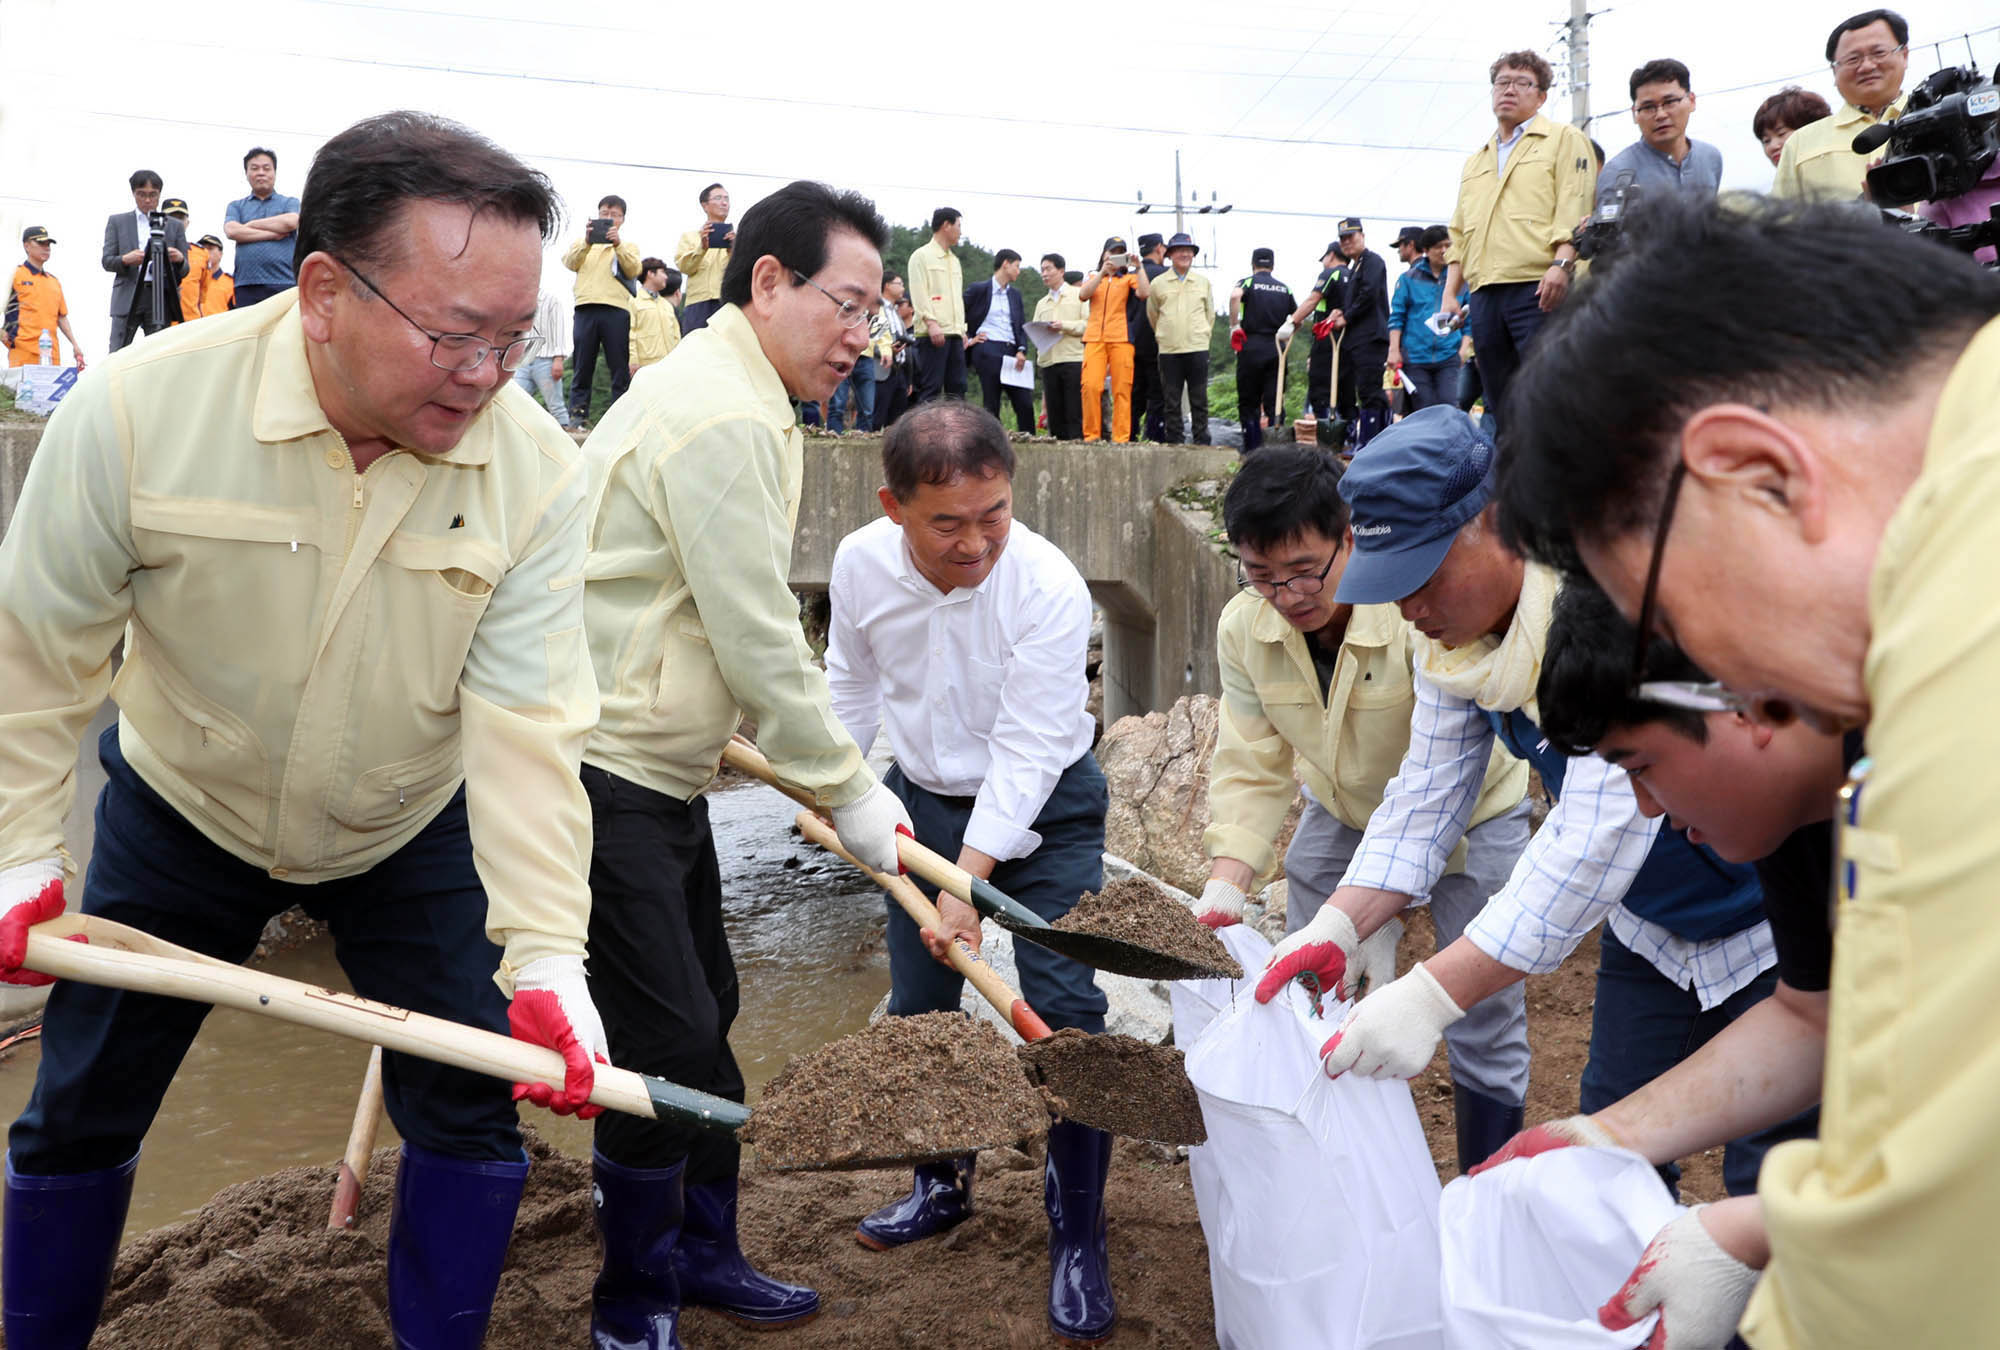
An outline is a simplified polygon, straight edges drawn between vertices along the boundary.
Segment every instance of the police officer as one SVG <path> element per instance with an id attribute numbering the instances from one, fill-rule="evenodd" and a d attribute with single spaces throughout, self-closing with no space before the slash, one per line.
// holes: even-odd
<path id="1" fill-rule="evenodd" d="M 1321 269 L 1311 291 L 1291 317 L 1295 327 L 1311 319 L 1313 336 L 1308 365 L 1306 403 L 1309 415 L 1324 419 L 1333 409 L 1331 390 L 1334 342 L 1342 321 L 1335 311 L 1340 307 L 1347 285 L 1347 265 L 1337 241 L 1327 245 L 1320 259 Z"/>
<path id="2" fill-rule="evenodd" d="M 1128 298 L 1128 325 L 1134 350 L 1134 376 L 1132 392 L 1133 419 L 1139 424 L 1135 438 L 1158 442 L 1163 439 L 1165 428 L 1163 388 L 1159 368 L 1159 347 L 1147 311 L 1147 300 L 1135 294 Z M 1150 282 L 1168 270 L 1165 260 L 1165 239 L 1160 233 L 1146 233 L 1137 240 L 1141 266 Z"/>
<path id="3" fill-rule="evenodd" d="M 1256 248 L 1252 255 L 1253 274 L 1243 279 L 1230 299 L 1231 345 L 1237 353 L 1237 382 L 1244 451 L 1254 450 L 1263 444 L 1260 416 L 1268 409 L 1275 425 L 1281 413 L 1281 391 L 1278 387 L 1278 333 L 1289 324 L 1295 305 L 1291 290 L 1273 276 L 1274 252 L 1269 248 Z"/>
<path id="4" fill-rule="evenodd" d="M 1345 291 L 1338 304 L 1342 318 L 1343 340 L 1334 393 L 1337 410 L 1353 429 L 1353 448 L 1357 451 L 1388 424 L 1388 402 L 1383 382 L 1388 350 L 1388 286 L 1384 259 L 1367 249 L 1361 219 L 1351 216 L 1342 220 L 1338 226 L 1339 248 L 1345 260 Z"/>

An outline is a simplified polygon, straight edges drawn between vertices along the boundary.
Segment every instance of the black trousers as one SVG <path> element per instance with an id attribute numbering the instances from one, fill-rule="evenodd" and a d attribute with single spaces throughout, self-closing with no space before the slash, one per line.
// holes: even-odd
<path id="1" fill-rule="evenodd" d="M 1018 430 L 1025 434 L 1034 434 L 1036 428 L 1032 389 L 1002 384 L 1001 373 L 1003 365 L 1011 363 L 1014 358 L 1007 354 L 1003 344 L 989 341 L 974 345 L 967 355 L 968 362 L 980 378 L 982 389 L 982 402 L 988 412 L 999 418 L 1003 392 L 1013 410 Z"/>
<path id="2" fill-rule="evenodd" d="M 149 334 L 160 331 L 178 321 L 180 316 L 178 288 L 171 290 L 166 297 L 166 322 L 157 326 L 152 323 L 152 282 L 142 281 L 134 293 L 131 307 L 125 315 L 112 315 L 110 349 L 114 352 L 126 346 L 142 332 Z"/>
<path id="3" fill-rule="evenodd" d="M 628 388 L 631 377 L 629 347 L 631 313 L 623 307 L 601 304 L 582 304 L 575 307 L 573 327 L 573 376 L 570 394 L 570 410 L 572 423 L 588 419 L 593 382 L 600 348 L 608 365 L 612 400 L 616 401 Z"/>
<path id="4" fill-rule="evenodd" d="M 244 308 L 294 288 L 292 283 L 266 285 L 258 284 L 243 284 L 239 283 L 234 290 L 235 308 Z"/>
<path id="5" fill-rule="evenodd" d="M 1163 404 L 1163 426 L 1160 439 L 1166 443 L 1183 443 L 1182 390 L 1186 391 L 1192 428 L 1192 443 L 1202 445 L 1210 444 L 1208 397 L 1209 353 L 1204 351 L 1160 355 L 1158 363 Z"/>
<path id="6" fill-rule="evenodd" d="M 893 365 L 889 378 L 878 382 L 874 422 L 876 431 L 887 429 L 910 405 L 911 383 L 908 367 Z"/>
<path id="7" fill-rule="evenodd" d="M 589 931 L 591 993 L 607 1031 L 613 1063 L 737 1101 L 744 1100 L 745 1084 L 726 1037 L 739 1010 L 739 984 L 721 916 L 722 888 L 705 797 L 684 802 L 586 764 L 580 773 L 591 807 L 594 836 L 590 873 L 592 908 Z M 653 1170 L 687 1159 L 686 1181 L 693 1185 L 736 1176 L 741 1152 L 733 1137 L 686 1125 L 605 1112 L 596 1122 L 595 1145 L 610 1160 L 627 1167 Z"/>
<path id="8" fill-rule="evenodd" d="M 1132 331 L 1134 354 L 1134 378 L 1131 399 L 1134 440 L 1162 441 L 1165 431 L 1165 408 L 1163 382 L 1160 370 L 1157 337 L 1148 325 L 1134 324 Z"/>
<path id="9" fill-rule="evenodd" d="M 1312 416 L 1324 419 L 1333 409 L 1332 382 L 1333 338 L 1313 338 L 1308 360 L 1306 394 L 1307 409 Z"/>
<path id="10" fill-rule="evenodd" d="M 1273 425 L 1278 424 L 1275 411 L 1278 394 L 1278 353 L 1274 333 L 1246 333 L 1245 345 L 1237 355 L 1238 408 L 1243 431 L 1243 449 L 1256 449 L 1264 442 L 1260 418 L 1268 409 L 1273 411 Z"/>
<path id="11" fill-rule="evenodd" d="M 1487 419 L 1482 425 L 1495 437 L 1501 424 L 1507 387 L 1548 316 L 1539 308 L 1538 281 L 1489 285 L 1474 292 L 1468 328 L 1475 348 L 1479 376 L 1483 383 Z"/>
<path id="12" fill-rule="evenodd" d="M 1343 344 L 1335 384 L 1335 406 L 1340 415 L 1348 420 L 1355 448 L 1359 448 L 1388 424 L 1388 396 L 1383 386 L 1388 346 L 1385 341 L 1357 346 Z"/>
<path id="13" fill-rule="evenodd" d="M 721 307 L 723 302 L 718 298 L 701 302 L 690 303 L 683 307 L 680 319 L 680 330 L 683 338 L 700 328 L 705 327 L 710 319 Z"/>
<path id="14" fill-rule="evenodd" d="M 309 886 L 279 880 L 219 848 L 141 779 L 126 761 L 115 724 L 100 736 L 99 753 L 108 780 L 96 806 L 94 842 L 81 911 L 122 923 L 208 956 L 239 964 L 252 955 L 268 919 L 297 903 L 330 925 L 338 959 L 359 995 L 385 1003 L 507 1035 L 507 1002 L 492 979 L 502 953 L 485 938 L 486 896 L 474 867 L 463 789 L 408 844 L 362 873 Z M 16 1169 L 35 1175 L 77 1174 L 116 1167 L 136 1153 L 210 1005 L 64 980 L 54 983 L 44 1015 L 40 1065 L 30 1103 L 9 1134 Z M 450 1156 L 515 1161 L 522 1156 L 514 1104 L 507 1082 L 391 1051 L 382 1064 L 386 1110 L 404 1140 Z"/>
<path id="15" fill-rule="evenodd" d="M 1042 368 L 1044 394 L 1047 411 L 1049 434 L 1059 441 L 1078 441 L 1082 439 L 1081 360 L 1052 363 Z"/>
<path id="16" fill-rule="evenodd" d="M 965 348 L 963 337 L 950 336 L 941 344 L 933 344 L 928 337 L 912 338 L 909 350 L 914 353 L 915 386 L 911 403 L 919 404 L 944 396 L 963 398 L 967 389 Z"/>

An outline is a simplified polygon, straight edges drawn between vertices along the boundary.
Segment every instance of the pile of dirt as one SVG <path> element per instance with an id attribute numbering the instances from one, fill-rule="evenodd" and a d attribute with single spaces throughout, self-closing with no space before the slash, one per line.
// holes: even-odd
<path id="1" fill-rule="evenodd" d="M 1017 1048 L 1023 1070 L 1041 1089 L 1053 1114 L 1126 1136 L 1176 1144 L 1198 1145 L 1207 1139 L 1198 1096 L 1187 1077 L 1181 1049 L 1151 1044 L 1126 1035 L 1091 1035 L 1076 1029 L 1065 1029 Z"/>
<path id="2" fill-rule="evenodd" d="M 867 1252 L 851 1236 L 857 1219 L 908 1189 L 908 1172 L 749 1174 L 743 1180 L 740 1223 L 744 1247 L 763 1270 L 819 1288 L 825 1309 L 817 1321 L 783 1333 L 785 1350 L 856 1350 L 949 1345 L 981 1350 L 1048 1347 L 1046 1233 L 1040 1155 L 1004 1150 L 981 1155 L 972 1218 L 942 1238 L 883 1253 Z M 323 1229 L 336 1175 L 332 1167 L 287 1170 L 224 1190 L 193 1219 L 136 1238 L 122 1251 L 93 1350 L 377 1350 L 392 1343 L 386 1312 L 385 1252 L 396 1165 L 393 1148 L 375 1154 L 355 1229 L 337 1233 Z M 1117 1345 L 1188 1350 L 1215 1345 L 1205 1249 L 1184 1164 L 1159 1146 L 1121 1140 L 1115 1148 L 1108 1193 L 1111 1266 L 1121 1311 Z M 588 1337 L 590 1288 L 598 1269 L 588 1165 L 557 1154 L 526 1130 L 534 1161 L 485 1350 L 534 1350 L 585 1344 Z M 772 1338 L 698 1309 L 681 1320 L 683 1342 L 700 1350 L 772 1350 Z"/>
<path id="3" fill-rule="evenodd" d="M 1050 926 L 1065 933 L 1102 938 L 1148 949 L 1188 968 L 1179 978 L 1222 977 L 1241 978 L 1242 968 L 1208 929 L 1194 918 L 1191 912 L 1150 882 L 1136 877 L 1114 881 L 1098 893 L 1084 892 L 1075 906 Z"/>
<path id="4" fill-rule="evenodd" d="M 1044 1135 L 1048 1121 L 1040 1096 L 1022 1074 L 1008 1043 L 991 1025 L 951 1012 L 883 1018 L 866 1029 L 794 1058 L 767 1085 L 760 1103 L 738 1137 L 757 1147 L 760 1163 L 774 1169 L 879 1167 L 894 1162 L 941 1160 L 985 1148 L 1011 1145 Z"/>

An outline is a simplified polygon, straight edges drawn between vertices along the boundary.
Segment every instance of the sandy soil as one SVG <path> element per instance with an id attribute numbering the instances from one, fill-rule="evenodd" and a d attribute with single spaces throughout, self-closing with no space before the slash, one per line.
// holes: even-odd
<path id="1" fill-rule="evenodd" d="M 819 1320 L 776 1337 L 754 1333 L 698 1309 L 686 1314 L 682 1336 L 691 1350 L 821 1350 L 946 1345 L 981 1350 L 1051 1346 L 1045 1318 L 1046 1238 L 1039 1158 L 1011 1150 L 982 1155 L 974 1218 L 942 1240 L 879 1255 L 862 1249 L 850 1235 L 858 1217 L 906 1188 L 908 1173 L 750 1174 L 745 1179 L 742 1224 L 746 1249 L 772 1273 L 817 1284 L 826 1301 Z M 389 1344 L 382 1267 L 395 1157 L 385 1149 L 376 1155 L 356 1231 L 334 1234 L 322 1228 L 334 1181 L 331 1167 L 289 1170 L 222 1191 L 195 1219 L 145 1234 L 122 1251 L 96 1350 L 376 1350 Z M 1117 1148 L 1110 1187 L 1111 1251 L 1122 1316 L 1116 1344 L 1135 1347 L 1199 1347 L 1213 1345 L 1206 1253 L 1184 1164 L 1174 1149 L 1125 1139 Z M 495 1350 L 581 1345 L 597 1255 L 590 1222 L 588 1169 L 533 1138 L 536 1160 L 487 1344 Z M 1558 972 L 1529 982 L 1530 1025 L 1536 1060 L 1528 1117 L 1534 1121 L 1572 1113 L 1587 1047 L 1596 951 L 1593 937 Z M 1450 1085 L 1442 1056 L 1412 1086 L 1441 1177 L 1453 1175 Z M 1719 1151 L 1690 1160 L 1683 1186 L 1686 1199 L 1719 1197 Z M 1432 950 L 1427 918 L 1419 911 L 1405 939 L 1403 965 Z"/>

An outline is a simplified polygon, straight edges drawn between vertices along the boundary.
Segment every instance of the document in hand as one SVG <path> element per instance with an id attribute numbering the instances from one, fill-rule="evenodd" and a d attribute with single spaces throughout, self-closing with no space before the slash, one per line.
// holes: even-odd
<path id="1" fill-rule="evenodd" d="M 1025 330 L 1036 346 L 1038 355 L 1046 353 L 1061 340 L 1063 335 L 1055 325 L 1044 321 L 1031 321 L 1025 324 Z"/>

